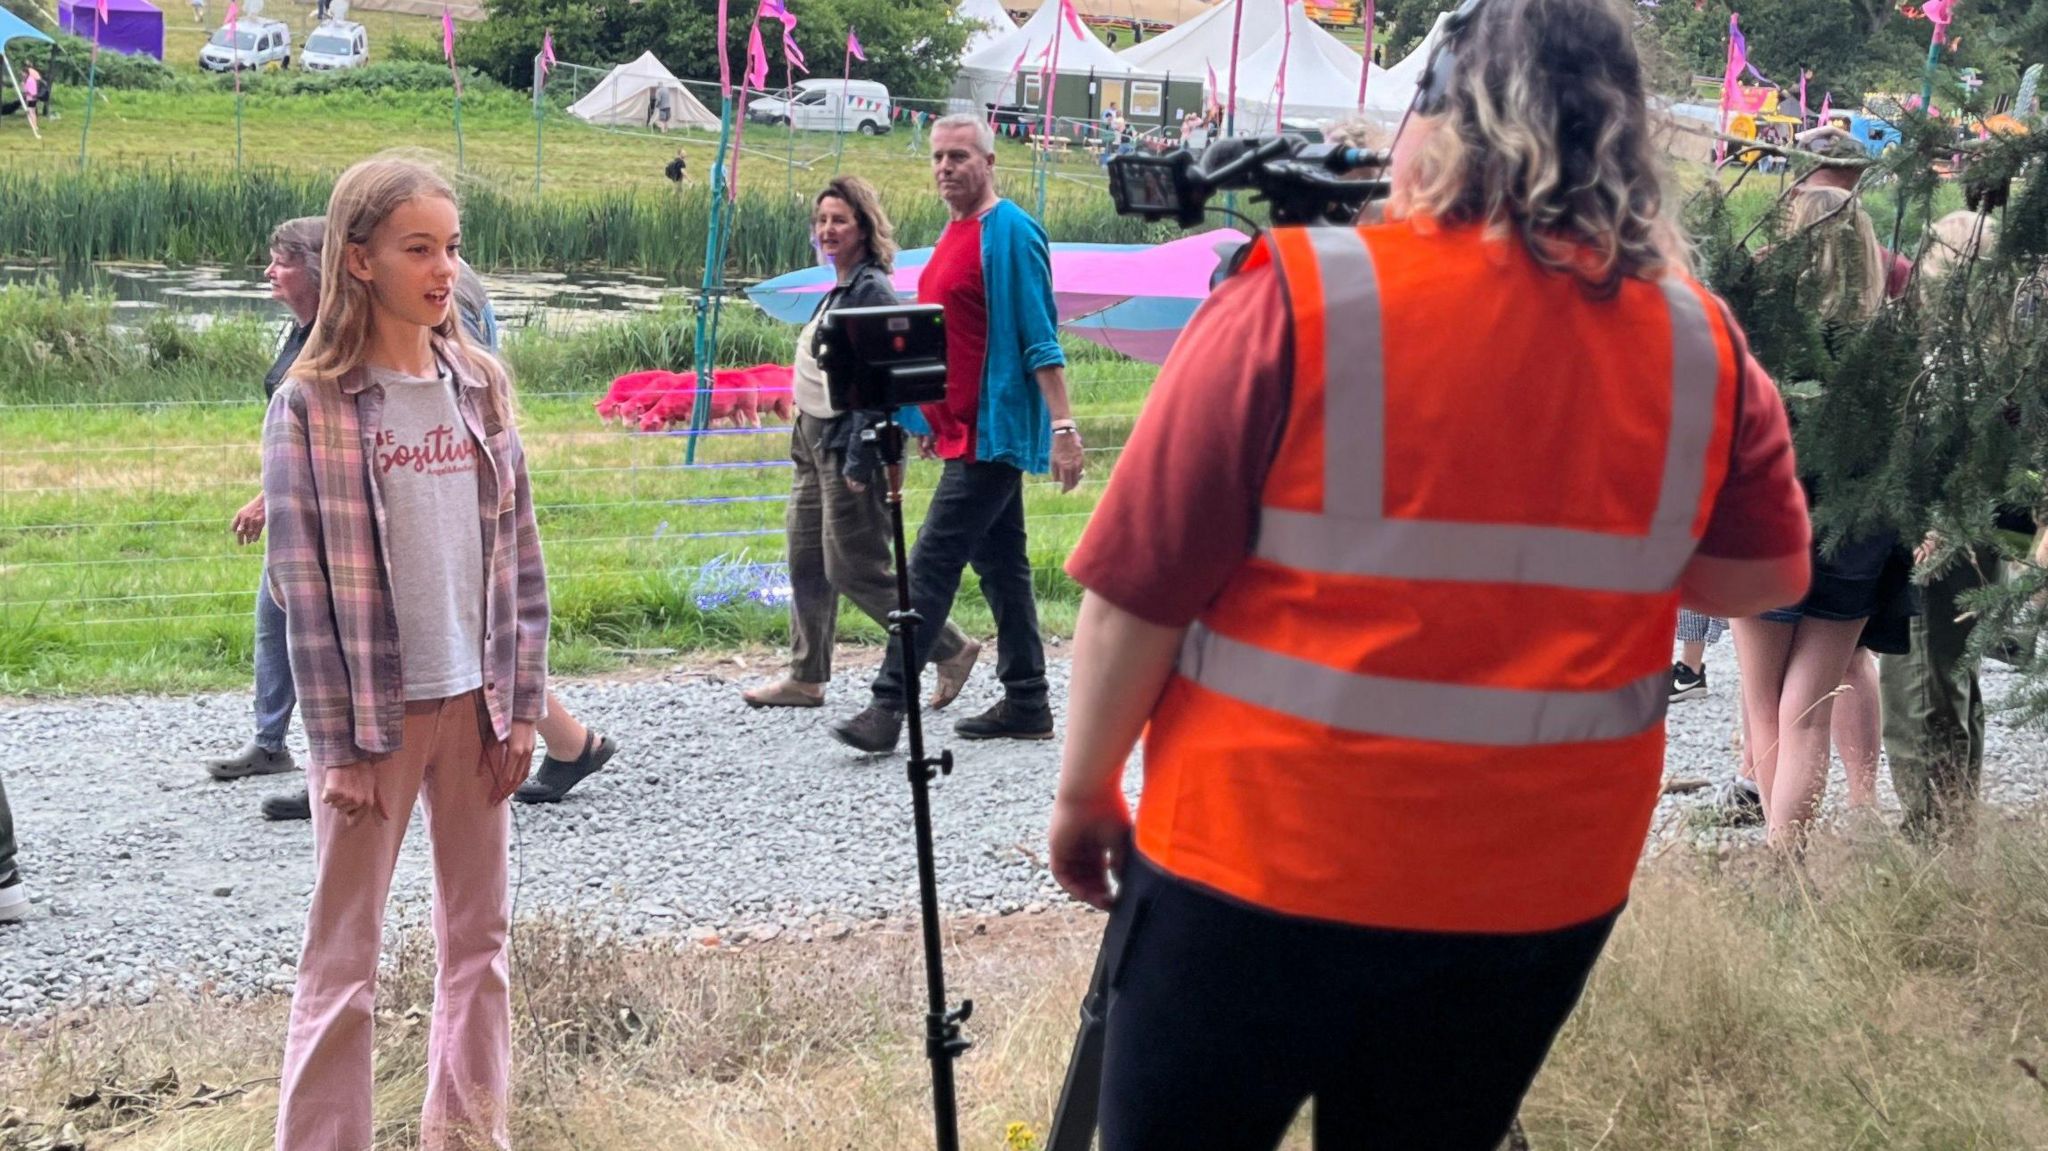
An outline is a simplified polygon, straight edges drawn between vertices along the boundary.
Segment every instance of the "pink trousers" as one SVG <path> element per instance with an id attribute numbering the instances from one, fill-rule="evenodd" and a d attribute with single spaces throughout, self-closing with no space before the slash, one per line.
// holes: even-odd
<path id="1" fill-rule="evenodd" d="M 491 804 L 481 756 L 490 736 L 479 692 L 407 705 L 401 750 L 373 761 L 388 821 L 366 812 L 354 822 L 321 802 L 324 770 L 309 768 L 316 853 L 316 876 L 286 1041 L 276 1139 L 276 1151 L 368 1151 L 373 1142 L 373 1008 L 385 910 L 396 861 L 416 797 L 423 798 L 432 853 L 437 967 L 421 1145 L 427 1151 L 505 1148 L 510 1046 L 508 849 L 510 814 L 507 804 Z"/>

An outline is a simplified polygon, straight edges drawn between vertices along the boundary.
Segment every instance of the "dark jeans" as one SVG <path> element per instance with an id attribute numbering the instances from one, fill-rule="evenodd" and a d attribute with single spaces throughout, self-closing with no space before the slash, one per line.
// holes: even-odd
<path id="1" fill-rule="evenodd" d="M 1528 935 L 1450 934 L 1357 927 L 1282 915 L 1246 906 L 1165 874 L 1132 851 L 1117 909 L 1124 942 L 1111 970 L 1100 1127 L 1102 1151 L 1261 1151 L 1275 1147 L 1304 1101 L 1314 1098 L 1314 1144 L 1323 1149 L 1377 1147 L 1435 1151 L 1493 1151 L 1507 1134 L 1522 1098 L 1577 1000 L 1619 912 L 1562 930 Z"/>
<path id="2" fill-rule="evenodd" d="M 1033 708 L 1046 707 L 1048 694 L 1043 646 L 1039 632 L 1028 551 L 1023 500 L 1023 472 L 1006 464 L 947 460 L 909 559 L 912 603 L 924 621 L 916 632 L 915 666 L 920 674 L 930 658 L 933 642 L 950 615 L 964 569 L 971 564 L 996 623 L 999 650 L 996 671 L 1011 703 Z M 892 637 L 885 660 L 873 684 L 874 705 L 894 711 L 905 710 L 906 689 L 901 667 L 900 640 Z"/>
<path id="3" fill-rule="evenodd" d="M 8 886 L 17 880 L 16 852 L 17 848 L 10 807 L 5 793 L 4 784 L 0 784 L 0 887 Z"/>

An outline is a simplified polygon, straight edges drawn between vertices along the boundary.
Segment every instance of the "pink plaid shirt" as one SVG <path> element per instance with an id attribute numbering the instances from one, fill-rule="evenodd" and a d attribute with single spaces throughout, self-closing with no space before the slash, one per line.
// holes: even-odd
<path id="1" fill-rule="evenodd" d="M 359 762 L 400 749 L 405 706 L 400 641 L 384 542 L 388 536 L 382 493 L 368 464 L 381 423 L 384 393 L 360 367 L 333 387 L 290 376 L 274 395 L 264 424 L 263 473 L 268 535 L 266 562 L 272 597 L 283 607 L 293 677 L 314 763 L 324 768 Z M 477 470 L 487 580 L 483 693 L 496 736 L 507 739 L 512 721 L 536 722 L 544 713 L 549 607 L 545 573 L 523 449 L 515 427 L 498 425 L 484 413 L 484 371 L 452 344 L 436 339 L 434 351 L 456 378 L 458 409 L 489 464 Z"/>

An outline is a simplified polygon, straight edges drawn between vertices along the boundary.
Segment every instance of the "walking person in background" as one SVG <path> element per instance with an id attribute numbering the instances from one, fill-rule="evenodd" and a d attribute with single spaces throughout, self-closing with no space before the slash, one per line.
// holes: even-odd
<path id="1" fill-rule="evenodd" d="M 191 0 L 191 6 L 193 10 L 196 24 L 203 24 L 205 19 L 206 0 Z"/>
<path id="2" fill-rule="evenodd" d="M 912 603 L 925 623 L 917 631 L 910 678 L 906 680 L 896 636 L 875 680 L 869 708 L 832 726 L 833 738 L 867 753 L 887 752 L 898 743 L 908 696 L 950 616 L 964 569 L 972 564 L 998 627 L 997 673 L 1005 698 L 987 712 L 955 722 L 954 732 L 968 739 L 1051 739 L 1053 724 L 1026 534 L 1024 476 L 1050 469 L 1064 491 L 1079 484 L 1086 457 L 1070 407 L 1051 282 L 1049 245 L 1044 230 L 1020 207 L 996 195 L 993 129 L 982 117 L 962 113 L 937 120 L 930 135 L 934 178 L 952 216 L 920 278 L 918 299 L 943 306 L 946 332 L 946 399 L 921 409 L 932 433 L 922 447 L 944 464 L 908 565 Z"/>
<path id="3" fill-rule="evenodd" d="M 820 707 L 830 677 L 839 601 L 842 594 L 884 628 L 898 605 L 891 553 L 891 521 L 886 502 L 886 482 L 876 446 L 861 434 L 879 420 L 875 413 L 837 411 L 831 404 L 826 380 L 812 351 L 819 320 L 836 308 L 886 306 L 900 302 L 889 280 L 897 248 L 891 224 L 872 185 L 858 176 L 835 177 L 814 199 L 813 240 L 835 271 L 836 283 L 797 338 L 793 396 L 798 413 L 791 432 L 791 459 L 796 468 L 786 514 L 792 646 L 788 675 L 774 684 L 744 690 L 744 700 L 752 707 Z M 929 706 L 941 710 L 960 694 L 981 649 L 948 619 L 931 648 L 939 679 Z"/>
<path id="4" fill-rule="evenodd" d="M 40 139 L 38 123 L 37 102 L 42 93 L 42 75 L 33 65 L 27 65 L 21 83 L 24 111 L 33 136 Z"/>
<path id="5" fill-rule="evenodd" d="M 285 743 L 295 705 L 283 610 L 271 595 L 267 566 L 259 576 L 254 635 L 254 733 L 236 754 L 205 762 L 205 770 L 216 781 L 296 771 L 299 766 Z M 325 219 L 317 216 L 297 218 L 278 225 L 269 239 L 269 261 L 264 273 L 274 300 L 283 303 L 290 313 L 274 362 L 262 382 L 266 403 L 273 396 L 302 351 L 318 314 Z M 237 543 L 248 546 L 263 539 L 266 516 L 265 494 L 260 490 L 234 516 L 230 526 Z"/>
<path id="6" fill-rule="evenodd" d="M 507 1147 L 510 1041 L 508 880 L 511 794 L 526 775 L 544 705 L 549 608 L 541 548 L 507 372 L 464 334 L 454 306 L 461 229 L 453 189 L 421 164 L 378 158 L 355 165 L 337 181 L 329 204 L 319 315 L 302 356 L 272 400 L 264 434 L 269 578 L 285 610 L 294 677 L 310 744 L 309 781 L 321 799 L 314 816 L 317 866 L 279 1087 L 277 1151 L 359 1151 L 373 1144 L 373 1009 L 384 914 L 394 867 L 415 801 L 423 797 L 433 856 L 437 969 L 420 1143 L 428 1151 Z"/>

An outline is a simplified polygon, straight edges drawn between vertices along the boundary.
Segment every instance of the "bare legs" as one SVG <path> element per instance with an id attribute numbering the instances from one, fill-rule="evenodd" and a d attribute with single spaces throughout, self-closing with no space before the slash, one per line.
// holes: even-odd
<path id="1" fill-rule="evenodd" d="M 574 717 L 556 694 L 551 689 L 547 695 L 546 717 L 537 723 L 537 732 L 545 745 L 547 756 L 572 763 L 582 756 L 589 733 L 588 728 Z"/>
<path id="2" fill-rule="evenodd" d="M 1770 843 L 1794 848 L 1813 817 L 1826 785 L 1835 697 L 1848 672 L 1864 622 L 1805 618 L 1794 624 L 1756 618 L 1732 621 L 1743 677 L 1742 692 L 1746 754 L 1753 764 L 1765 811 Z"/>

